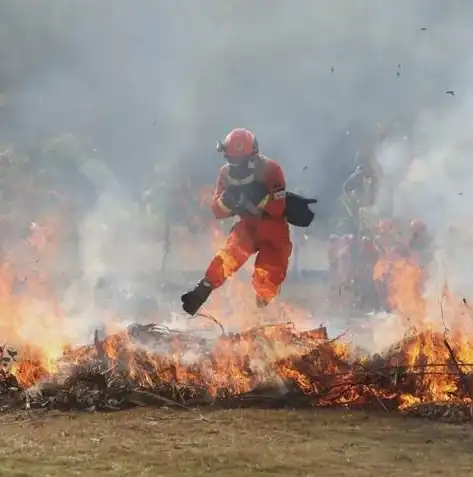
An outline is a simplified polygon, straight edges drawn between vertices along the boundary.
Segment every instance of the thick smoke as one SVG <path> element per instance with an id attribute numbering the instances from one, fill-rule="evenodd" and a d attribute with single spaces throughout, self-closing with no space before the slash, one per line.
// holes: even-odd
<path id="1" fill-rule="evenodd" d="M 202 0 L 172 5 L 168 2 L 88 1 L 62 3 L 50 0 L 33 7 L 26 2 L 14 2 L 8 26 L 22 33 L 19 46 L 36 44 L 38 35 L 49 39 L 39 61 L 33 62 L 23 50 L 23 62 L 29 65 L 20 83 L 12 86 L 16 101 L 11 111 L 17 129 L 37 134 L 67 129 L 92 137 L 110 168 L 120 172 L 120 179 L 136 187 L 155 163 L 173 163 L 183 159 L 191 168 L 207 171 L 209 180 L 218 164 L 213 149 L 214 141 L 235 125 L 244 125 L 254 129 L 264 150 L 282 160 L 293 187 L 304 181 L 324 198 L 353 165 L 355 149 L 375 139 L 378 133 L 409 132 L 423 111 L 444 107 L 449 98 L 444 95 L 446 89 L 457 88 L 468 59 L 469 19 L 473 6 L 435 1 L 390 3 L 386 2 L 304 1 L 294 4 L 278 1 L 232 1 Z M 354 151 L 342 151 L 348 135 L 352 135 Z M 40 17 L 30 30 L 35 12 Z M 299 171 L 306 164 L 311 173 Z M 351 157 L 338 156 L 337 149 Z M 334 162 L 339 166 L 323 167 Z"/>
<path id="2" fill-rule="evenodd" d="M 382 1 L 301 0 L 295 3 L 279 0 L 189 0 L 180 2 L 107 0 L 99 2 L 90 0 L 3 1 L 0 7 L 0 20 L 6 40 L 0 42 L 1 136 L 4 141 L 30 144 L 43 137 L 69 132 L 85 144 L 83 154 L 99 157 L 116 182 L 115 186 L 86 177 L 95 189 L 93 200 L 82 205 L 87 218 L 76 225 L 81 232 L 79 258 L 89 289 L 103 272 L 133 282 L 142 264 L 151 264 L 157 248 L 138 229 L 118 227 L 121 217 L 144 188 L 189 174 L 192 188 L 213 184 L 220 160 L 213 149 L 215 141 L 233 127 L 244 126 L 255 130 L 263 151 L 279 160 L 285 169 L 290 189 L 302 187 L 319 198 L 319 229 L 323 231 L 344 181 L 360 156 L 376 150 L 384 170 L 378 208 L 404 216 L 422 215 L 447 244 L 448 273 L 455 277 L 469 275 L 465 267 L 469 244 L 462 245 L 467 255 L 458 255 L 458 248 L 451 252 L 451 223 L 464 228 L 469 216 L 471 170 L 469 152 L 471 124 L 471 59 L 473 5 L 458 0 Z M 210 256 L 210 251 L 202 251 L 203 260 Z"/>

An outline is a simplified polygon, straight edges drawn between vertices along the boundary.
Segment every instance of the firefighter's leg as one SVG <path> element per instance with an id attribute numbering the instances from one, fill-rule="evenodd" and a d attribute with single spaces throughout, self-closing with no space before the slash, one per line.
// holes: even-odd
<path id="1" fill-rule="evenodd" d="M 183 310 L 193 316 L 209 297 L 212 291 L 222 285 L 226 279 L 230 277 L 241 268 L 248 259 L 255 251 L 253 238 L 248 230 L 243 220 L 236 224 L 230 233 L 223 248 L 215 255 L 206 271 L 204 278 L 200 281 L 194 289 L 181 296 Z"/>
<path id="2" fill-rule="evenodd" d="M 240 221 L 235 226 L 229 235 L 224 246 L 215 256 L 212 260 L 205 274 L 205 278 L 211 285 L 213 289 L 220 287 L 226 279 L 233 275 L 244 265 L 251 255 L 255 253 L 255 249 L 254 240 L 244 221 Z"/>
<path id="3" fill-rule="evenodd" d="M 281 286 L 286 277 L 290 257 L 292 249 L 292 244 L 288 239 L 280 243 L 272 243 L 264 242 L 260 244 L 258 253 L 255 262 L 253 277 L 253 284 L 257 297 L 257 305 L 260 307 L 266 306 L 271 300 L 279 294 Z"/>

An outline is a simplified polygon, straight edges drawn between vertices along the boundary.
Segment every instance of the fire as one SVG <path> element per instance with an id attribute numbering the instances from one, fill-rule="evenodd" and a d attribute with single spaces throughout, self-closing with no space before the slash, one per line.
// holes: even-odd
<path id="1" fill-rule="evenodd" d="M 424 277 L 425 273 L 415 262 L 412 258 L 401 258 L 390 260 L 382 257 L 375 265 L 373 275 L 374 280 L 378 282 L 385 282 L 387 289 L 387 301 L 391 309 L 396 311 L 401 316 L 417 325 L 421 325 L 425 321 L 427 308 L 426 303 L 422 296 Z"/>
<path id="2" fill-rule="evenodd" d="M 2 376 L 13 373 L 21 389 L 61 375 L 66 371 L 99 363 L 101 372 L 114 373 L 144 389 L 151 390 L 165 383 L 178 387 L 193 386 L 203 388 L 215 398 L 244 393 L 266 382 L 291 382 L 317 406 L 364 404 L 372 402 L 394 402 L 397 408 L 405 409 L 416 404 L 436 401 L 470 403 L 473 395 L 473 388 L 470 377 L 473 360 L 473 341 L 461 326 L 466 317 L 472 318 L 472 310 L 447 293 L 442 312 L 454 326 L 446 335 L 442 323 L 428 320 L 429 302 L 422 296 L 426 273 L 411 256 L 379 260 L 374 269 L 374 279 L 383 284 L 389 306 L 405 325 L 406 336 L 379 356 L 354 356 L 348 343 L 329 340 L 322 330 L 299 331 L 300 325 L 307 322 L 307 313 L 287 304 L 280 305 L 264 324 L 254 307 L 254 294 L 248 279 L 233 278 L 212 300 L 207 311 L 220 317 L 226 330 L 236 329 L 241 331 L 207 339 L 171 330 L 158 331 L 143 326 L 125 330 L 116 326 L 112 316 L 107 323 L 107 336 L 102 339 L 96 338 L 94 345 L 73 348 L 67 320 L 48 285 L 47 275 L 40 273 L 28 261 L 15 268 L 14 261 L 2 263 L 0 270 L 0 334 L 4 345 L 2 349 L 5 366 Z M 32 236 L 24 246 L 38 255 L 46 252 L 50 258 L 58 242 L 51 221 L 48 229 L 33 227 Z M 217 227 L 210 231 L 214 253 L 226 238 Z M 252 273 L 251 261 L 244 269 L 242 275 Z M 18 279 L 23 284 L 18 292 Z M 18 349 L 16 356 L 11 347 Z"/>
<path id="3" fill-rule="evenodd" d="M 292 326 L 278 326 L 256 329 L 236 335 L 223 336 L 215 342 L 211 352 L 200 351 L 190 359 L 185 357 L 192 353 L 185 349 L 185 343 L 177 339 L 170 340 L 165 355 L 156 354 L 145 347 L 136 344 L 129 334 L 122 332 L 105 339 L 101 348 L 110 367 L 122 366 L 126 362 L 127 372 L 143 386 L 152 384 L 158 375 L 161 381 L 204 386 L 212 396 L 217 396 L 223 392 L 230 392 L 236 394 L 249 391 L 257 384 L 268 378 L 280 375 L 289 377 L 291 370 L 288 358 L 302 357 L 312 347 L 323 340 L 320 332 L 309 332 L 304 335 L 304 345 L 294 340 L 295 336 Z M 96 355 L 97 349 L 91 347 L 87 356 L 89 360 Z M 84 349 L 81 354 L 84 359 Z"/>
<path id="4" fill-rule="evenodd" d="M 20 361 L 13 363 L 10 371 L 17 379 L 20 386 L 24 388 L 28 387 L 44 379 L 52 377 L 58 370 L 56 362 L 57 358 L 53 359 L 48 358 L 43 350 L 36 350 L 26 346 L 21 348 L 21 352 L 22 356 Z"/>
<path id="5" fill-rule="evenodd" d="M 401 351 L 390 360 L 391 365 L 415 370 L 420 373 L 410 385 L 415 386 L 421 391 L 421 396 L 416 398 L 411 394 L 401 394 L 401 407 L 403 408 L 428 400 L 449 401 L 455 398 L 460 390 L 458 380 L 451 377 L 458 377 L 458 371 L 446 344 L 444 334 L 430 331 L 413 336 L 405 341 Z M 454 339 L 456 353 L 459 361 L 461 356 L 466 356 L 469 350 L 473 349 L 470 342 L 460 342 Z M 468 373 L 468 369 L 460 371 Z"/>
<path id="6" fill-rule="evenodd" d="M 464 377 L 472 372 L 470 366 L 473 362 L 473 342 L 465 332 L 464 322 L 458 321 L 459 311 L 446 285 L 442 299 L 439 303 L 441 318 L 436 322 L 428 320 L 429 304 L 423 296 L 423 290 L 426 279 L 426 271 L 417 264 L 412 256 L 391 259 L 383 258 L 378 261 L 374 269 L 373 278 L 384 285 L 387 296 L 387 302 L 396 315 L 404 321 L 408 334 L 398 345 L 389 351 L 388 365 L 400 370 L 403 375 L 407 372 L 415 373 L 415 377 L 405 377 L 406 392 L 399 394 L 400 407 L 405 408 L 424 402 L 437 401 L 446 402 L 458 399 L 458 395 L 463 395 L 463 399 L 471 400 L 473 389 Z M 445 321 L 447 314 L 454 329 L 447 329 Z M 462 315 L 466 314 L 464 309 Z"/>
<path id="7" fill-rule="evenodd" d="M 5 365 L 9 364 L 6 355 L 11 347 L 19 349 L 20 353 L 8 356 L 11 362 L 11 371 L 17 378 L 21 386 L 28 386 L 57 372 L 57 360 L 62 354 L 69 337 L 64 326 L 64 318 L 52 291 L 48 285 L 48 276 L 38 264 L 43 260 L 53 260 L 58 244 L 57 221 L 51 218 L 47 218 L 38 224 L 34 222 L 30 228 L 30 236 L 8 253 L 0 267 L 0 336 L 3 344 L 1 348 Z"/>

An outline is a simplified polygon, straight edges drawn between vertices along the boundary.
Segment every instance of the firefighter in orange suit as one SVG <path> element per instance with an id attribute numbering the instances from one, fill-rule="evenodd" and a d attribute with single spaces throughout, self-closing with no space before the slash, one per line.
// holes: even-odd
<path id="1" fill-rule="evenodd" d="M 219 287 L 245 264 L 251 255 L 256 254 L 252 283 L 256 294 L 256 305 L 263 308 L 279 293 L 280 287 L 285 278 L 292 249 L 288 223 L 285 216 L 286 206 L 286 185 L 283 171 L 277 162 L 259 153 L 258 143 L 253 133 L 245 129 L 235 129 L 226 136 L 225 140 L 217 144 L 217 149 L 222 153 L 228 162 L 219 171 L 212 202 L 212 209 L 217 220 L 235 216 L 239 217 L 228 237 L 224 246 L 212 260 L 203 278 L 194 289 L 181 296 L 183 310 L 193 316 L 205 302 L 213 290 Z"/>

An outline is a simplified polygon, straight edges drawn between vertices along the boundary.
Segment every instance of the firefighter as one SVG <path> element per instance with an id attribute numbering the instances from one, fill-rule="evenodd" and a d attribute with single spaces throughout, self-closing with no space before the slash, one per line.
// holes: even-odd
<path id="1" fill-rule="evenodd" d="M 245 129 L 235 129 L 226 136 L 225 141 L 217 143 L 217 150 L 223 154 L 227 162 L 219 171 L 217 182 L 212 201 L 212 209 L 216 219 L 223 219 L 235 216 L 239 217 L 228 237 L 224 246 L 212 260 L 204 276 L 194 289 L 181 296 L 183 310 L 193 316 L 205 302 L 213 291 L 223 285 L 224 281 L 237 272 L 252 255 L 256 254 L 252 282 L 256 295 L 256 303 L 258 307 L 265 307 L 279 293 L 280 287 L 285 279 L 292 248 L 288 222 L 286 218 L 286 185 L 283 171 L 277 162 L 260 154 L 257 139 L 253 133 Z"/>
<path id="2" fill-rule="evenodd" d="M 365 207 L 374 204 L 375 186 L 375 175 L 371 166 L 367 164 L 359 164 L 343 185 L 343 193 L 347 196 L 352 196 L 356 197 L 360 207 Z"/>
<path id="3" fill-rule="evenodd" d="M 393 260 L 405 255 L 405 253 L 400 254 L 401 249 L 403 250 L 404 241 L 401 233 L 394 220 L 388 219 L 381 219 L 377 225 L 377 234 L 374 239 L 374 241 L 378 254 L 379 258 L 383 258 Z"/>

